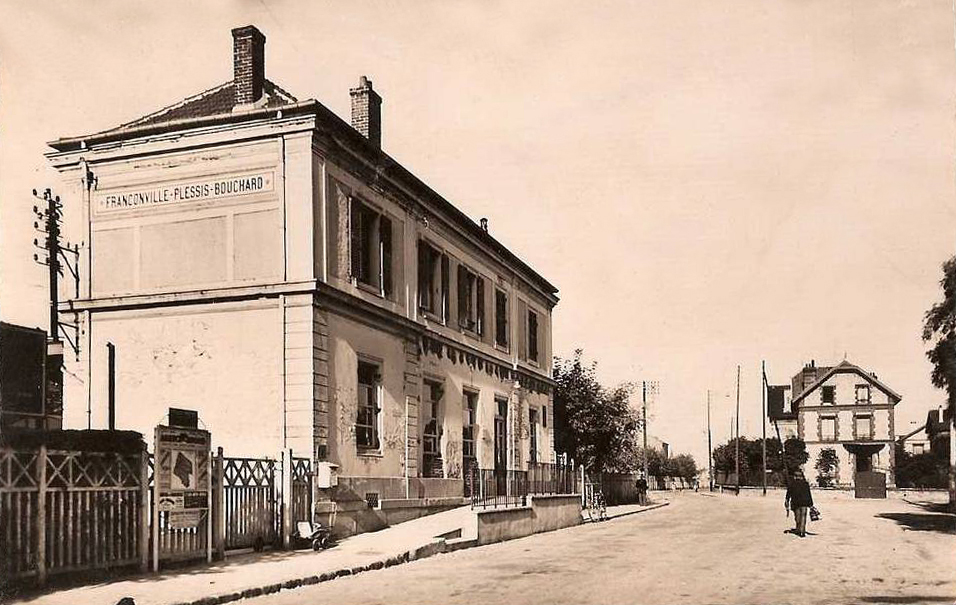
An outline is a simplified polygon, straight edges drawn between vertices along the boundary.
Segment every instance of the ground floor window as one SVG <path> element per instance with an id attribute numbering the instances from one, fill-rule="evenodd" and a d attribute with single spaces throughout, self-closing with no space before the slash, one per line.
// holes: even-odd
<path id="1" fill-rule="evenodd" d="M 423 460 L 422 477 L 439 478 L 444 476 L 440 445 L 442 421 L 441 412 L 442 384 L 434 381 L 424 380 L 423 391 L 423 421 L 422 442 Z"/>
<path id="2" fill-rule="evenodd" d="M 532 408 L 529 412 L 530 436 L 530 463 L 534 464 L 538 462 L 537 445 L 538 411 Z"/>
<path id="3" fill-rule="evenodd" d="M 358 407 L 356 421 L 356 442 L 359 449 L 367 450 L 379 448 L 379 437 L 378 420 L 381 409 L 380 396 L 380 367 L 376 364 L 363 361 L 358 362 Z"/>

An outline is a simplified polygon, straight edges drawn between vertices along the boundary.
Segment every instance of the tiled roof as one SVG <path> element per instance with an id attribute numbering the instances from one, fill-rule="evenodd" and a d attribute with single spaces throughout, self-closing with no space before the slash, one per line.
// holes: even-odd
<path id="1" fill-rule="evenodd" d="M 796 405 L 808 395 L 822 384 L 834 374 L 840 372 L 852 372 L 857 374 L 895 399 L 897 402 L 902 399 L 901 396 L 877 379 L 874 374 L 868 373 L 859 367 L 845 360 L 838 365 L 830 368 L 812 384 L 793 399 L 793 404 Z"/>
<path id="2" fill-rule="evenodd" d="M 235 87 L 233 81 L 229 81 L 135 120 L 121 125 L 105 132 L 115 132 L 138 127 L 158 124 L 175 120 L 204 117 L 229 113 L 234 109 Z M 260 101 L 256 106 L 267 108 L 278 107 L 297 102 L 296 98 L 269 80 L 265 80 L 263 88 L 265 99 L 264 103 Z"/>

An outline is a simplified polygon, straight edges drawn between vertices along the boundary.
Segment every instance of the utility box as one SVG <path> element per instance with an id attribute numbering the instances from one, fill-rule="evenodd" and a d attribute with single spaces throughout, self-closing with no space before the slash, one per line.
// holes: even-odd
<path id="1" fill-rule="evenodd" d="M 319 461 L 317 465 L 316 480 L 318 488 L 325 489 L 337 486 L 338 480 L 338 465 L 325 461 Z"/>

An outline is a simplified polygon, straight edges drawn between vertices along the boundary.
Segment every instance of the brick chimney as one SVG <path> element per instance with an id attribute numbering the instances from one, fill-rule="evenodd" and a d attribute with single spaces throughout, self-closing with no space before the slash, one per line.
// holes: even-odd
<path id="1" fill-rule="evenodd" d="M 232 30 L 233 41 L 234 73 L 235 96 L 234 101 L 235 106 L 250 105 L 262 98 L 265 76 L 264 51 L 266 38 L 255 26 L 249 25 Z"/>
<path id="2" fill-rule="evenodd" d="M 372 82 L 365 76 L 361 76 L 358 87 L 350 89 L 351 103 L 351 126 L 364 136 L 377 148 L 381 148 L 381 107 L 382 99 L 373 89 Z"/>

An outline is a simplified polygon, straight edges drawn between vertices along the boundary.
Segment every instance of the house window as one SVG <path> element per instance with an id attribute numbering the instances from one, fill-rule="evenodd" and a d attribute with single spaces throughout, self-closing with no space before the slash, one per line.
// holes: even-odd
<path id="1" fill-rule="evenodd" d="M 422 435 L 423 467 L 423 477 L 440 478 L 444 476 L 440 446 L 442 428 L 441 407 L 441 402 L 443 386 L 440 382 L 424 381 L 423 413 L 424 425 Z"/>
<path id="2" fill-rule="evenodd" d="M 856 401 L 859 404 L 869 404 L 871 400 L 870 385 L 856 385 L 855 389 Z"/>
<path id="3" fill-rule="evenodd" d="M 495 295 L 495 343 L 502 347 L 508 347 L 509 342 L 508 333 L 508 299 L 507 295 L 504 291 L 496 289 Z"/>
<path id="4" fill-rule="evenodd" d="M 377 290 L 380 295 L 388 297 L 392 294 L 392 264 L 393 260 L 392 249 L 392 224 L 388 218 L 357 199 L 351 199 L 350 218 L 351 257 L 350 268 L 351 276 L 359 283 Z"/>
<path id="5" fill-rule="evenodd" d="M 547 426 L 547 407 L 542 407 L 541 412 L 542 410 L 542 426 L 546 428 Z"/>
<path id="6" fill-rule="evenodd" d="M 821 441 L 836 441 L 836 417 L 825 417 L 821 419 Z"/>
<path id="7" fill-rule="evenodd" d="M 358 448 L 367 450 L 379 448 L 379 433 L 378 420 L 381 409 L 380 400 L 380 387 L 381 381 L 379 368 L 376 364 L 359 361 L 358 366 L 358 406 L 356 424 L 356 440 Z"/>
<path id="8" fill-rule="evenodd" d="M 527 318 L 528 334 L 528 356 L 529 360 L 537 362 L 539 357 L 538 336 L 538 316 L 536 312 L 529 310 Z"/>
<path id="9" fill-rule="evenodd" d="M 822 401 L 824 403 L 832 404 L 835 403 L 835 386 L 830 385 L 826 386 L 823 386 L 821 391 Z"/>
<path id="10" fill-rule="evenodd" d="M 912 447 L 912 451 L 914 455 L 919 455 L 924 453 L 924 444 L 922 443 L 915 443 Z"/>
<path id="11" fill-rule="evenodd" d="M 463 265 L 459 265 L 457 275 L 459 325 L 463 328 L 481 335 L 483 331 L 484 317 L 484 280 L 479 276 Z"/>
<path id="12" fill-rule="evenodd" d="M 868 440 L 872 439 L 872 417 L 868 415 L 864 415 L 862 416 L 855 416 L 856 439 L 860 440 Z"/>
<path id="13" fill-rule="evenodd" d="M 448 306 L 449 266 L 448 257 L 429 244 L 420 240 L 418 247 L 418 297 L 420 309 L 440 318 L 444 322 L 448 320 Z"/>
<path id="14" fill-rule="evenodd" d="M 537 452 L 537 437 L 538 415 L 537 410 L 531 409 L 529 412 L 530 436 L 530 461 L 532 464 L 537 463 L 538 459 Z"/>
<path id="15" fill-rule="evenodd" d="M 463 408 L 462 435 L 462 449 L 464 461 L 464 465 L 466 469 L 475 466 L 476 455 L 475 434 L 477 419 L 478 393 L 466 390 L 464 393 Z"/>

